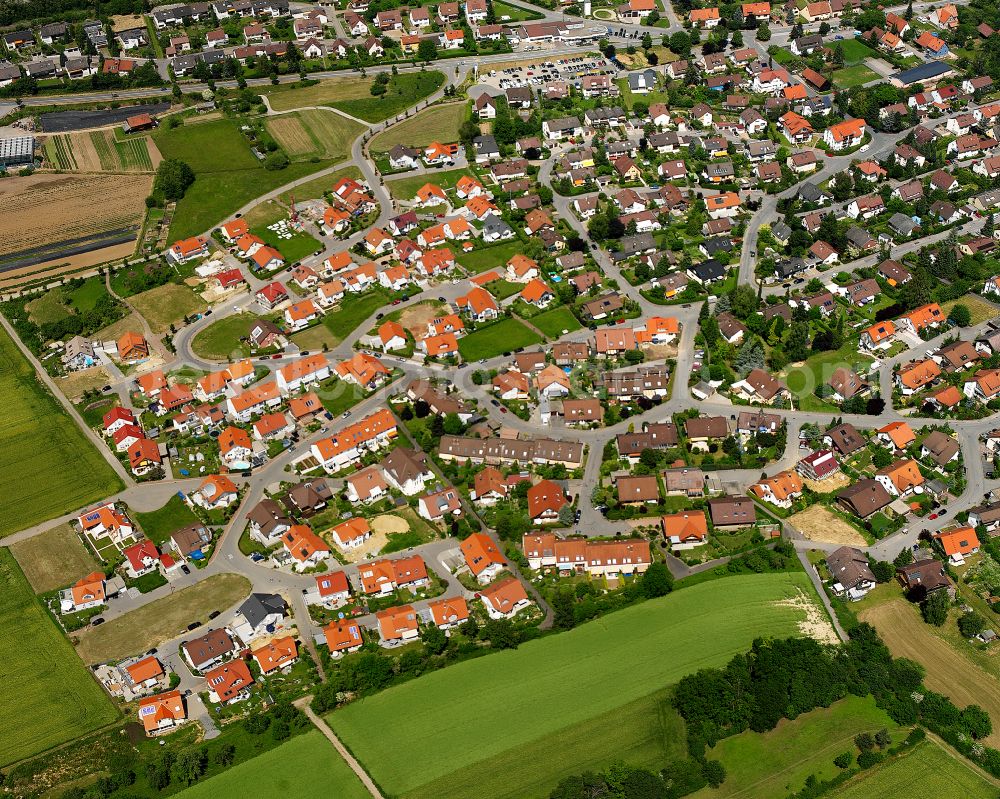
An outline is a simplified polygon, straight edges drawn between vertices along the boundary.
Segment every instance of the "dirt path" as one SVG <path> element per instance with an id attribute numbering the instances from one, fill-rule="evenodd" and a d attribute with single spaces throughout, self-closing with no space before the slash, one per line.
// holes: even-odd
<path id="1" fill-rule="evenodd" d="M 294 703 L 310 720 L 331 743 L 350 768 L 356 775 L 374 799 L 384 799 L 378 787 L 358 762 L 342 743 L 325 721 L 314 713 L 309 704 L 312 698 L 311 696 L 306 696 Z"/>
<path id="2" fill-rule="evenodd" d="M 1000 718 L 1000 680 L 982 669 L 933 632 L 922 620 L 916 610 L 903 600 L 894 600 L 863 612 L 859 618 L 875 626 L 894 657 L 906 657 L 922 665 L 926 671 L 924 683 L 930 689 L 946 695 L 960 708 L 975 703 L 988 712 L 992 718 Z M 995 747 L 1000 745 L 1000 731 L 995 730 L 984 742 Z"/>

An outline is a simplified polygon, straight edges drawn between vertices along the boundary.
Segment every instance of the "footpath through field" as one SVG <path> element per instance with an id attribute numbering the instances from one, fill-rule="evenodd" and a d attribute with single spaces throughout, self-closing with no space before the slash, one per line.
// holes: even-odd
<path id="1" fill-rule="evenodd" d="M 310 695 L 296 700 L 293 704 L 305 713 L 310 720 L 331 743 L 347 764 L 356 775 L 374 799 L 385 799 L 378 787 L 359 763 L 347 749 L 326 722 L 312 711 L 310 704 L 313 697 Z"/>

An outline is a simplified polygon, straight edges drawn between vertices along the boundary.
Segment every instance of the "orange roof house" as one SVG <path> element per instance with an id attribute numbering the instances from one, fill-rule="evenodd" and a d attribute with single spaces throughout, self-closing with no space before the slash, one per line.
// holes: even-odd
<path id="1" fill-rule="evenodd" d="M 483 590 L 480 594 L 481 599 L 489 614 L 493 618 L 510 618 L 530 604 L 527 594 L 522 584 L 514 576 L 497 582 Z"/>
<path id="2" fill-rule="evenodd" d="M 889 424 L 877 430 L 877 437 L 887 443 L 891 443 L 894 448 L 899 450 L 903 450 L 908 446 L 916 441 L 916 437 L 911 427 L 906 422 L 898 421 Z"/>
<path id="3" fill-rule="evenodd" d="M 106 599 L 105 588 L 105 573 L 95 571 L 77 581 L 70 589 L 74 607 L 78 608 L 96 605 L 101 603 Z"/>
<path id="4" fill-rule="evenodd" d="M 363 352 L 357 352 L 349 359 L 340 363 L 336 367 L 337 374 L 343 379 L 364 388 L 373 388 L 385 378 L 391 375 L 391 371 L 387 368 L 375 357 Z"/>
<path id="5" fill-rule="evenodd" d="M 911 393 L 930 384 L 941 375 L 941 368 L 930 358 L 925 360 L 913 362 L 901 368 L 897 375 L 897 379 L 903 389 L 904 393 Z"/>
<path id="6" fill-rule="evenodd" d="M 126 667 L 125 670 L 133 684 L 137 686 L 141 686 L 148 682 L 154 681 L 165 673 L 162 665 L 155 656 L 148 656 Z"/>
<path id="7" fill-rule="evenodd" d="M 119 359 L 124 362 L 135 361 L 146 359 L 149 355 L 149 346 L 142 334 L 136 332 L 128 331 L 122 335 L 117 344 Z"/>
<path id="8" fill-rule="evenodd" d="M 383 641 L 396 641 L 411 640 L 417 637 L 419 626 L 417 614 L 411 605 L 403 605 L 390 608 L 377 612 L 376 615 L 380 636 Z"/>
<path id="9" fill-rule="evenodd" d="M 885 320 L 885 321 L 874 324 L 863 332 L 861 336 L 862 343 L 868 346 L 886 346 L 895 334 L 896 330 L 895 326 L 891 320 Z"/>
<path id="10" fill-rule="evenodd" d="M 941 323 L 945 320 L 945 316 L 942 312 L 940 306 L 936 303 L 931 303 L 915 309 L 899 318 L 900 323 L 910 327 L 918 333 L 925 328 L 931 326 Z"/>
<path id="11" fill-rule="evenodd" d="M 567 504 L 567 499 L 560 485 L 551 480 L 543 479 L 529 489 L 527 495 L 528 514 L 536 525 L 558 520 L 559 510 Z"/>
<path id="12" fill-rule="evenodd" d="M 281 535 L 282 543 L 297 563 L 300 569 L 306 567 L 317 564 L 330 555 L 330 547 L 305 524 L 294 525 Z"/>
<path id="13" fill-rule="evenodd" d="M 339 657 L 344 653 L 358 650 L 363 644 L 360 626 L 356 623 L 343 619 L 334 620 L 324 628 L 324 637 L 332 655 Z"/>
<path id="14" fill-rule="evenodd" d="M 214 702 L 225 703 L 239 700 L 246 694 L 255 681 L 246 663 L 241 660 L 234 660 L 218 665 L 204 674 L 209 690 L 209 700 Z"/>
<path id="15" fill-rule="evenodd" d="M 973 554 L 979 550 L 980 543 L 974 528 L 966 526 L 938 533 L 935 537 L 941 545 L 945 554 L 953 563 L 960 564 L 964 562 L 964 557 Z"/>
<path id="16" fill-rule="evenodd" d="M 742 3 L 741 10 L 743 18 L 751 16 L 760 17 L 766 17 L 770 16 L 771 10 L 771 4 L 767 2 Z"/>
<path id="17" fill-rule="evenodd" d="M 551 299 L 552 293 L 547 284 L 538 278 L 534 278 L 526 284 L 524 288 L 519 295 L 522 300 L 532 305 L 543 306 L 547 304 Z"/>
<path id="18" fill-rule="evenodd" d="M 932 393 L 927 397 L 928 400 L 936 403 L 943 408 L 953 408 L 962 402 L 964 396 L 961 391 L 955 386 L 948 385 L 943 387 Z"/>
<path id="19" fill-rule="evenodd" d="M 252 656 L 258 664 L 263 674 L 268 674 L 276 670 L 282 669 L 296 661 L 298 654 L 295 639 L 291 636 L 284 636 L 270 641 L 263 646 L 252 651 Z"/>
<path id="20" fill-rule="evenodd" d="M 174 690 L 140 700 L 138 714 L 147 735 L 152 735 L 175 726 L 186 719 L 186 712 L 183 699 L 178 690 Z"/>
<path id="21" fill-rule="evenodd" d="M 718 7 L 711 8 L 692 9 L 689 14 L 689 21 L 694 25 L 701 27 L 705 27 L 717 24 L 720 20 L 720 12 Z"/>
<path id="22" fill-rule="evenodd" d="M 663 516 L 660 520 L 664 538 L 672 544 L 675 549 L 686 549 L 702 544 L 707 540 L 708 531 L 707 520 L 703 511 L 686 511 Z"/>
<path id="23" fill-rule="evenodd" d="M 914 488 L 924 483 L 924 478 L 916 461 L 909 459 L 900 459 L 877 471 L 874 478 L 885 487 L 887 491 L 894 496 L 903 496 L 912 492 Z"/>
<path id="24" fill-rule="evenodd" d="M 360 517 L 354 517 L 335 526 L 331 532 L 331 536 L 338 545 L 345 548 L 352 548 L 358 546 L 370 537 L 372 532 L 367 519 Z"/>
<path id="25" fill-rule="evenodd" d="M 426 183 L 416 192 L 416 198 L 422 205 L 428 205 L 448 202 L 447 196 L 443 189 L 435 184 L 430 183 Z"/>
<path id="26" fill-rule="evenodd" d="M 787 470 L 777 474 L 772 477 L 763 479 L 750 487 L 750 491 L 760 499 L 782 507 L 790 506 L 792 499 L 801 494 L 803 485 L 799 476 L 794 470 Z"/>
<path id="27" fill-rule="evenodd" d="M 460 548 L 471 573 L 482 583 L 489 583 L 506 565 L 506 561 L 494 542 L 486 535 L 482 533 L 474 533 L 461 542 Z"/>
<path id="28" fill-rule="evenodd" d="M 420 340 L 421 348 L 425 350 L 428 356 L 435 357 L 444 357 L 458 352 L 458 342 L 454 333 L 444 333 L 444 334 L 433 336 L 428 336 Z"/>
<path id="29" fill-rule="evenodd" d="M 157 370 L 140 375 L 135 379 L 141 393 L 148 398 L 156 395 L 167 386 L 167 380 L 162 370 Z"/>
<path id="30" fill-rule="evenodd" d="M 428 606 L 431 612 L 434 623 L 442 629 L 447 629 L 463 623 L 470 617 L 467 603 L 464 597 L 460 596 L 433 600 Z"/>

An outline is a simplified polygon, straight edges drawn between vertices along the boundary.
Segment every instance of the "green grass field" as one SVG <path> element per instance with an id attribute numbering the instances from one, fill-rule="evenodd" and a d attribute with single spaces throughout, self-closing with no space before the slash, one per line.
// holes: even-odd
<path id="1" fill-rule="evenodd" d="M 207 310 L 208 304 L 190 286 L 174 283 L 169 283 L 135 295 L 130 298 L 130 302 L 138 313 L 146 319 L 154 333 L 162 333 L 168 331 L 171 324 L 180 325 L 185 317 L 190 317 Z"/>
<path id="2" fill-rule="evenodd" d="M 345 159 L 348 155 L 353 141 L 363 129 L 360 124 L 328 110 L 309 109 L 269 118 L 265 127 L 291 159 L 303 159 L 315 157 L 337 161 Z"/>
<path id="3" fill-rule="evenodd" d="M 191 342 L 192 351 L 200 357 L 213 360 L 225 360 L 246 357 L 250 354 L 250 349 L 246 342 L 241 342 L 240 338 L 248 335 L 252 325 L 259 317 L 252 314 L 236 314 L 213 322 L 197 333 Z"/>
<path id="4" fill-rule="evenodd" d="M 460 169 L 428 172 L 424 174 L 390 180 L 386 180 L 386 187 L 392 197 L 398 200 L 412 200 L 416 195 L 417 191 L 427 183 L 431 183 L 438 186 L 446 191 L 454 188 L 457 183 L 463 176 L 472 175 L 471 171 L 465 167 Z"/>
<path id="5" fill-rule="evenodd" d="M 874 50 L 856 37 L 848 37 L 841 41 L 831 43 L 830 47 L 842 46 L 845 63 L 851 65 L 859 63 L 863 61 L 867 58 L 879 58 L 878 52 Z"/>
<path id="6" fill-rule="evenodd" d="M 197 517 L 187 504 L 179 496 L 173 495 L 161 509 L 145 513 L 132 512 L 132 517 L 141 527 L 148 538 L 158 545 L 162 545 L 174 531 L 199 521 Z"/>
<path id="7" fill-rule="evenodd" d="M 847 67 L 834 71 L 831 76 L 831 82 L 837 88 L 842 89 L 846 89 L 861 85 L 878 78 L 877 74 L 861 62 L 852 66 Z"/>
<path id="8" fill-rule="evenodd" d="M 507 318 L 479 329 L 463 337 L 458 340 L 460 355 L 467 361 L 474 361 L 486 358 L 491 358 L 506 352 L 540 343 L 542 339 L 518 320 L 513 318 Z"/>
<path id="9" fill-rule="evenodd" d="M 957 299 L 946 302 L 941 305 L 942 312 L 947 316 L 956 305 L 964 305 L 969 309 L 971 316 L 971 325 L 975 326 L 995 317 L 997 313 L 997 307 L 990 302 L 974 294 L 967 294 Z"/>
<path id="10" fill-rule="evenodd" d="M 10 549 L 33 590 L 39 594 L 69 585 L 78 579 L 101 567 L 91 551 L 83 543 L 69 522 L 49 529 L 42 533 L 12 544 Z"/>
<path id="11" fill-rule="evenodd" d="M 359 701 L 329 715 L 331 725 L 385 791 L 392 795 L 429 796 L 424 786 L 487 761 L 503 764 L 500 775 L 552 784 L 548 775 L 575 766 L 575 750 L 563 753 L 558 763 L 525 755 L 595 718 L 610 714 L 611 721 L 604 729 L 604 756 L 612 760 L 617 754 L 619 737 L 633 737 L 621 729 L 632 723 L 622 708 L 700 668 L 721 664 L 760 636 L 796 634 L 804 613 L 778 601 L 803 594 L 814 597 L 808 578 L 802 572 L 733 577 L 692 586 L 664 598 L 636 605 L 565 633 L 530 642 L 518 649 L 455 665 Z M 591 763 L 597 755 L 592 736 L 579 743 Z M 647 717 L 636 722 L 649 725 Z"/>
<path id="12" fill-rule="evenodd" d="M 0 659 L 4 664 L 4 678 L 0 683 L 0 765 L 5 765 L 38 753 L 114 721 L 118 716 L 117 712 L 33 594 L 30 586 L 8 549 L 0 549 L 0 580 L 4 589 L 0 594 L 0 621 L 5 632 L 0 639 Z"/>
<path id="13" fill-rule="evenodd" d="M 393 126 L 371 139 L 370 148 L 374 151 L 387 152 L 398 143 L 413 147 L 424 147 L 435 141 L 446 143 L 457 141 L 459 137 L 459 128 L 468 116 L 467 103 L 463 102 L 433 106 Z"/>
<path id="14" fill-rule="evenodd" d="M 534 11 L 518 6 L 498 1 L 493 4 L 493 8 L 498 22 L 511 22 L 528 20 L 541 18 L 541 15 Z"/>
<path id="15" fill-rule="evenodd" d="M 872 358 L 859 352 L 854 342 L 843 345 L 840 350 L 823 352 L 810 356 L 802 365 L 789 368 L 784 379 L 793 396 L 804 400 L 812 395 L 816 387 L 828 383 L 837 368 L 846 367 L 863 371 L 873 362 Z"/>
<path id="16" fill-rule="evenodd" d="M 479 248 L 457 255 L 456 260 L 469 274 L 479 274 L 490 269 L 496 269 L 501 273 L 506 270 L 506 263 L 514 255 L 523 250 L 523 243 L 517 240 L 487 247 Z M 414 192 L 421 187 L 417 186 Z"/>
<path id="17" fill-rule="evenodd" d="M 298 186 L 293 189 L 278 196 L 279 200 L 286 205 L 290 204 L 292 200 L 297 198 L 298 201 L 321 198 L 326 193 L 331 191 L 333 187 L 340 179 L 345 177 L 357 180 L 364 179 L 360 169 L 354 166 L 349 166 L 326 175 L 312 180 Z"/>
<path id="18" fill-rule="evenodd" d="M 108 293 L 103 278 L 93 277 L 86 280 L 83 285 L 75 290 L 65 286 L 55 287 L 45 292 L 25 305 L 32 320 L 37 324 L 58 321 L 74 313 L 83 313 L 94 308 L 99 298 Z"/>
<path id="19" fill-rule="evenodd" d="M 0 537 L 74 510 L 121 490 L 121 480 L 55 399 L 39 381 L 33 369 L 4 330 L 0 330 L 0 397 L 4 410 L 3 423 L 0 427 L 0 495 L 6 498 L 0 526 Z"/>
<path id="20" fill-rule="evenodd" d="M 840 770 L 832 761 L 843 752 L 855 749 L 852 738 L 860 732 L 874 733 L 883 728 L 889 731 L 895 744 L 907 735 L 877 706 L 871 697 L 861 698 L 850 695 L 828 708 L 821 708 L 803 715 L 792 721 L 782 720 L 774 730 L 761 734 L 748 731 L 721 741 L 706 754 L 710 758 L 720 760 L 726 768 L 727 779 L 719 789 L 706 788 L 694 795 L 700 799 L 711 797 L 740 797 L 744 799 L 767 799 L 800 790 L 809 774 L 814 774 L 821 780 L 832 779 Z"/>
<path id="21" fill-rule="evenodd" d="M 164 157 L 177 158 L 189 164 L 196 174 L 196 179 L 178 203 L 171 225 L 169 238 L 171 242 L 203 232 L 220 223 L 251 200 L 286 184 L 332 165 L 328 160 L 296 162 L 281 170 L 270 171 L 263 168 L 251 152 L 249 143 L 238 130 L 236 123 L 229 120 L 219 120 L 195 125 L 184 125 L 173 129 L 161 128 L 156 135 L 156 143 Z"/>
<path id="22" fill-rule="evenodd" d="M 385 94 L 379 97 L 370 95 L 347 99 L 336 99 L 328 104 L 354 117 L 370 122 L 377 122 L 396 116 L 429 96 L 439 89 L 445 82 L 445 75 L 436 71 L 401 73 L 391 77 Z"/>
<path id="23" fill-rule="evenodd" d="M 838 799 L 871 799 L 875 797 L 904 796 L 908 799 L 991 799 L 997 795 L 998 789 L 972 769 L 964 762 L 952 756 L 936 743 L 927 740 L 917 746 L 907 755 L 866 771 L 830 795 Z"/>
<path id="24" fill-rule="evenodd" d="M 582 325 L 567 307 L 559 307 L 542 313 L 531 318 L 531 324 L 540 330 L 550 339 L 558 338 L 563 335 L 563 331 L 571 332 L 581 329 Z"/>
<path id="25" fill-rule="evenodd" d="M 283 220 L 289 220 L 289 210 L 273 201 L 267 201 L 257 206 L 247 213 L 245 217 L 251 233 L 260 237 L 267 244 L 278 250 L 284 257 L 287 263 L 293 263 L 322 248 L 322 244 L 307 232 L 287 230 L 291 234 L 291 238 L 281 238 L 275 230 L 270 230 L 268 226 Z"/>
<path id="26" fill-rule="evenodd" d="M 391 300 L 388 293 L 383 289 L 374 289 L 366 292 L 357 297 L 341 303 L 337 308 L 329 311 L 323 317 L 322 324 L 333 338 L 331 346 L 339 343 L 345 339 L 366 320 L 371 316 L 377 313 L 379 309 L 390 304 Z M 293 336 L 294 340 L 299 341 L 298 336 Z"/>
<path id="27" fill-rule="evenodd" d="M 330 796 L 336 799 L 367 799 L 370 795 L 345 762 L 318 730 L 310 730 L 263 754 L 242 763 L 214 777 L 180 792 L 179 799 L 225 799 L 252 796 L 280 796 L 284 799 L 312 799 L 319 796 Z"/>

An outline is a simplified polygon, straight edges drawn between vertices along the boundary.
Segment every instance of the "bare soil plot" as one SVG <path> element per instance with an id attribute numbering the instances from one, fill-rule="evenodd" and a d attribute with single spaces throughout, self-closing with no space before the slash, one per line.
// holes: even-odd
<path id="1" fill-rule="evenodd" d="M 446 306 L 436 301 L 429 301 L 415 304 L 402 311 L 399 318 L 399 324 L 416 336 L 425 334 L 428 322 L 442 315 Z"/>
<path id="2" fill-rule="evenodd" d="M 110 382 L 110 376 L 103 366 L 95 366 L 90 368 L 73 372 L 56 380 L 58 386 L 65 396 L 74 402 L 83 396 L 86 390 L 99 389 Z"/>
<path id="3" fill-rule="evenodd" d="M 4 254 L 10 261 L 35 257 L 42 263 L 50 261 L 67 262 L 67 257 L 60 258 L 60 254 L 88 244 L 117 236 L 133 234 L 140 227 L 145 211 L 144 200 L 152 188 L 152 175 L 135 175 L 124 181 L 120 176 L 99 174 L 71 175 L 36 174 L 24 177 L 12 177 L 0 182 L 0 206 L 5 210 L 0 216 L 0 241 L 4 241 Z M 29 270 L 38 274 L 37 265 Z"/>
<path id="4" fill-rule="evenodd" d="M 812 540 L 851 546 L 866 546 L 867 542 L 862 535 L 849 524 L 826 508 L 820 505 L 815 505 L 789 517 L 788 522 L 807 538 Z"/>
<path id="5" fill-rule="evenodd" d="M 183 633 L 188 624 L 196 620 L 207 623 L 207 615 L 214 610 L 224 611 L 249 594 L 251 583 L 243 576 L 228 573 L 211 576 L 195 585 L 166 596 L 97 627 L 87 628 L 74 636 L 78 653 L 85 663 L 92 664 L 122 658 L 145 651 Z M 193 638 L 208 628 L 200 628 L 191 634 Z"/>
<path id="6" fill-rule="evenodd" d="M 915 607 L 901 599 L 885 603 L 860 613 L 861 620 L 873 624 L 894 657 L 906 657 L 922 665 L 926 672 L 924 683 L 930 689 L 946 695 L 960 708 L 975 703 L 988 712 L 991 718 L 1000 718 L 1000 681 L 980 668 L 933 632 L 921 618 Z M 984 741 L 995 748 L 1000 742 L 1000 731 L 996 730 Z"/>
<path id="7" fill-rule="evenodd" d="M 99 563 L 89 549 L 85 546 L 69 523 L 64 523 L 37 535 L 11 545 L 11 551 L 24 573 L 34 592 L 38 594 L 64 587 L 99 568 Z"/>
<path id="8" fill-rule="evenodd" d="M 136 245 L 134 241 L 89 250 L 70 256 L 50 259 L 32 266 L 0 273 L 0 292 L 38 281 L 43 278 L 54 280 L 61 275 L 75 273 L 96 265 L 116 261 L 130 256 L 134 253 Z"/>
<path id="9" fill-rule="evenodd" d="M 848 486 L 851 482 L 850 478 L 842 472 L 839 472 L 823 480 L 819 481 L 803 478 L 803 483 L 813 491 L 817 493 L 831 493 Z"/>
<path id="10" fill-rule="evenodd" d="M 155 334 L 167 331 L 171 325 L 181 322 L 185 317 L 207 309 L 204 302 L 190 287 L 169 283 L 133 296 L 128 302 L 147 320 Z"/>

